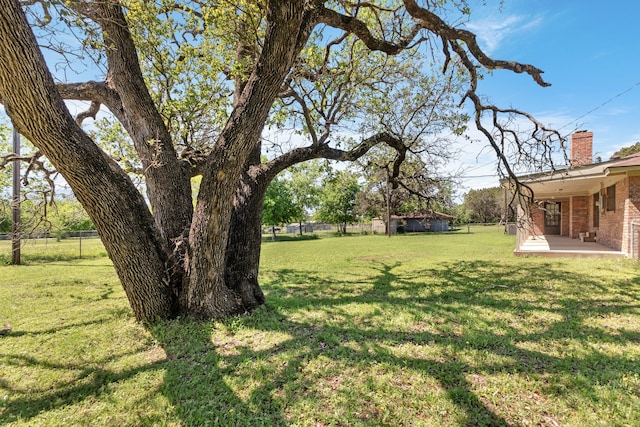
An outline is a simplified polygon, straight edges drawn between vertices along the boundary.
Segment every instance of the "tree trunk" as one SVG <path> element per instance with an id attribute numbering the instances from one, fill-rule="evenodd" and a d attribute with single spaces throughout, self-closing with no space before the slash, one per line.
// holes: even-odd
<path id="1" fill-rule="evenodd" d="M 177 312 L 201 318 L 218 318 L 241 312 L 264 299 L 258 287 L 226 282 L 227 253 L 234 198 L 238 184 L 250 155 L 255 149 L 270 109 L 295 59 L 306 42 L 315 23 L 314 10 L 303 2 L 272 0 L 268 2 L 267 27 L 260 57 L 229 119 L 204 166 L 201 188 L 192 220 L 189 215 L 191 203 L 185 171 L 181 169 L 170 140 L 139 80 L 127 79 L 127 67 L 138 60 L 127 47 L 130 36 L 119 32 L 127 26 L 114 3 L 96 2 L 79 4 L 104 29 L 111 73 L 108 79 L 122 99 L 122 110 L 119 114 L 132 136 L 145 166 L 149 195 L 155 218 L 150 213 L 143 198 L 121 168 L 101 151 L 73 121 L 58 91 L 17 0 L 0 0 L 0 97 L 18 130 L 32 141 L 66 179 L 98 230 L 121 281 L 137 319 L 146 322 L 174 316 Z M 184 272 L 181 276 L 181 287 L 173 287 L 174 275 L 170 247 L 176 237 L 186 236 L 186 226 L 190 228 L 185 243 Z M 256 251 L 248 259 L 259 260 L 259 240 Z"/>
<path id="2" fill-rule="evenodd" d="M 225 280 L 228 286 L 241 298 L 243 309 L 249 311 L 261 305 L 266 301 L 258 281 L 258 276 L 261 246 L 261 227 L 262 197 L 250 197 L 247 204 L 237 206 L 234 210 L 232 225 L 227 248 L 227 257 L 225 273 Z"/>
<path id="3" fill-rule="evenodd" d="M 225 179 L 224 169 L 218 169 L 218 179 L 214 179 L 208 174 L 204 175 L 196 208 L 189 236 L 189 243 L 185 266 L 185 279 L 181 290 L 180 301 L 181 312 L 197 318 L 220 318 L 243 312 L 241 301 L 232 289 L 226 286 L 225 280 L 226 252 L 232 209 L 232 204 L 235 188 L 233 184 L 237 183 L 239 176 L 235 175 Z"/>
<path id="4" fill-rule="evenodd" d="M 140 67 L 135 44 L 128 28 L 124 13 L 119 5 L 106 2 L 99 2 L 93 7 L 97 10 L 96 21 L 100 24 L 107 49 L 105 50 L 109 66 L 108 84 L 114 88 L 119 95 L 122 105 L 122 109 L 117 116 L 131 137 L 144 169 L 147 194 L 157 227 L 168 246 L 173 249 L 176 238 L 184 236 L 189 228 L 193 212 L 190 178 L 186 166 L 178 160 L 174 147 L 172 138 L 147 89 Z"/>
<path id="5" fill-rule="evenodd" d="M 225 282 L 241 299 L 243 308 L 248 311 L 264 304 L 265 298 L 258 282 L 258 275 L 262 235 L 261 231 L 263 203 L 267 188 L 270 181 L 265 174 L 258 174 L 251 167 L 260 164 L 260 151 L 258 147 L 251 156 L 248 172 L 244 173 L 236 194 L 226 254 Z"/>
<path id="6" fill-rule="evenodd" d="M 233 203 L 242 174 L 257 145 L 270 110 L 285 78 L 309 36 L 315 22 L 304 2 L 291 2 L 287 0 L 270 0 L 268 10 L 264 46 L 254 69 L 227 123 L 207 160 L 189 235 L 189 246 L 184 268 L 189 279 L 184 281 L 180 301 L 181 309 L 192 316 L 203 318 L 219 318 L 244 311 L 243 301 L 233 286 L 225 282 L 226 253 L 228 245 Z"/>
<path id="7" fill-rule="evenodd" d="M 172 317 L 174 310 L 171 289 L 167 275 L 167 260 L 163 245 L 146 204 L 127 175 L 92 142 L 73 120 L 57 90 L 32 32 L 18 3 L 11 0 L 0 0 L 0 97 L 16 128 L 32 142 L 52 163 L 67 181 L 95 225 L 113 262 L 137 319 L 146 322 L 162 317 Z"/>

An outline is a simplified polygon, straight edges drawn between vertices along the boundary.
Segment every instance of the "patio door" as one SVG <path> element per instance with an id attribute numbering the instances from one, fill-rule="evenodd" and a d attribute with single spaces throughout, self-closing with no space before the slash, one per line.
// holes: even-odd
<path id="1" fill-rule="evenodd" d="M 561 202 L 545 202 L 545 212 L 544 235 L 561 235 Z"/>

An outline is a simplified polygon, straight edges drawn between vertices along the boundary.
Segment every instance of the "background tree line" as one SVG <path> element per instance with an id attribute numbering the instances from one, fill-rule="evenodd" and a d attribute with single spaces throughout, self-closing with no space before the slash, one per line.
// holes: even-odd
<path id="1" fill-rule="evenodd" d="M 296 165 L 277 176 L 267 188 L 263 205 L 262 224 L 271 227 L 281 226 L 291 223 L 298 223 L 300 233 L 304 228 L 303 223 L 310 220 L 332 224 L 341 232 L 345 233 L 347 224 L 370 220 L 375 217 L 385 218 L 386 210 L 388 181 L 386 171 L 382 168 L 363 164 L 347 169 L 337 170 L 325 161 L 314 160 Z M 424 166 L 415 160 L 408 162 L 403 167 L 403 185 L 391 190 L 390 211 L 393 216 L 415 212 L 427 212 L 431 210 L 456 216 L 456 222 L 492 223 L 507 219 L 513 222 L 515 209 L 509 199 L 506 214 L 504 190 L 498 187 L 472 190 L 463 195 L 462 203 L 456 202 L 457 187 L 454 180 L 442 178 L 419 179 Z M 93 223 L 78 201 L 71 194 L 63 193 L 54 201 L 49 196 L 50 189 L 42 175 L 32 174 L 23 190 L 21 207 L 23 228 L 27 235 L 47 233 L 58 237 L 66 231 L 94 229 Z M 0 201 L 0 233 L 11 232 L 10 185 L 10 168 L 0 169 L 0 187 L 2 191 Z M 110 122 L 100 121 L 93 132 L 100 135 L 100 140 L 115 151 L 123 152 L 119 142 L 126 138 L 121 129 Z M 0 125 L 0 145 L 3 151 L 10 151 L 10 130 L 8 126 Z M 23 150 L 29 154 L 34 150 L 28 141 L 22 140 Z M 199 183 L 196 179 L 193 184 L 196 189 Z M 136 169 L 132 163 L 131 172 Z"/>

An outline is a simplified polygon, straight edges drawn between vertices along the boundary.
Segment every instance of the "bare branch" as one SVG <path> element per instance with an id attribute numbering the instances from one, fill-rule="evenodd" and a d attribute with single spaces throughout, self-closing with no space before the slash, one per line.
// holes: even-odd
<path id="1" fill-rule="evenodd" d="M 488 69 L 506 69 L 518 73 L 527 73 L 541 86 L 545 87 L 551 85 L 542 79 L 542 75 L 543 71 L 531 65 L 518 63 L 513 61 L 495 60 L 486 55 L 482 49 L 478 45 L 475 34 L 469 31 L 452 27 L 447 24 L 439 17 L 427 9 L 419 6 L 415 0 L 404 0 L 405 7 L 411 16 L 421 21 L 422 27 L 434 33 L 450 43 L 459 45 L 460 41 L 464 43 L 477 61 Z M 448 56 L 445 47 L 445 56 Z"/>
<path id="2" fill-rule="evenodd" d="M 26 186 L 29 185 L 29 178 L 31 173 L 37 171 L 42 172 L 44 179 L 47 183 L 50 190 L 48 191 L 51 195 L 51 201 L 55 193 L 55 186 L 54 177 L 57 173 L 57 171 L 47 168 L 42 158 L 43 156 L 40 151 L 36 151 L 33 155 L 27 156 L 19 156 L 13 153 L 0 157 L 0 169 L 5 168 L 10 163 L 16 161 L 21 161 L 27 163 L 27 167 L 21 179 L 22 184 Z"/>
<path id="3" fill-rule="evenodd" d="M 562 148 L 564 144 L 564 139 L 558 131 L 547 128 L 529 114 L 515 109 L 501 109 L 492 105 L 483 105 L 478 95 L 473 92 L 466 95 L 473 103 L 476 111 L 474 120 L 477 128 L 486 138 L 495 152 L 499 163 L 499 173 L 510 180 L 515 188 L 515 192 L 526 199 L 532 201 L 534 196 L 531 188 L 520 181 L 512 166 L 514 162 L 507 159 L 506 145 L 510 143 L 517 148 L 518 155 L 524 157 L 525 161 L 531 163 L 535 161 L 533 157 L 536 153 L 553 167 L 553 160 L 551 156 L 551 147 L 554 140 L 559 142 Z M 499 120 L 499 114 L 504 114 L 524 117 L 533 125 L 533 129 L 525 140 L 519 134 L 503 125 Z M 489 112 L 492 117 L 492 124 L 497 133 L 497 137 L 485 127 L 482 121 L 482 112 Z M 537 152 L 542 149 L 542 153 Z"/>
<path id="4" fill-rule="evenodd" d="M 292 96 L 295 101 L 301 106 L 307 127 L 309 133 L 311 137 L 313 144 L 316 145 L 318 144 L 318 139 L 317 134 L 315 131 L 313 118 L 311 116 L 311 112 L 309 108 L 303 98 L 294 90 L 292 90 Z"/>
<path id="5" fill-rule="evenodd" d="M 22 7 L 35 5 L 36 4 L 40 4 L 42 8 L 44 16 L 44 19 L 40 20 L 40 26 L 45 26 L 51 22 L 52 18 L 49 9 L 50 5 L 48 1 L 44 0 L 20 0 L 20 4 Z"/>
<path id="6" fill-rule="evenodd" d="M 388 132 L 380 132 L 365 139 L 356 146 L 349 150 L 343 150 L 331 147 L 325 143 L 312 145 L 295 149 L 283 154 L 269 162 L 253 166 L 249 173 L 254 176 L 262 175 L 266 179 L 271 179 L 279 173 L 292 165 L 305 161 L 318 158 L 340 161 L 354 161 L 362 157 L 370 150 L 377 145 L 383 143 L 395 149 L 400 153 L 405 153 L 407 149 L 404 144 L 402 139 Z"/>

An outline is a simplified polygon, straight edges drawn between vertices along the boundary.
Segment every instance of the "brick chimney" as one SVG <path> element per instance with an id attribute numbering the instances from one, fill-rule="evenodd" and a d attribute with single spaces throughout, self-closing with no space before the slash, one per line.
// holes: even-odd
<path id="1" fill-rule="evenodd" d="M 577 167 L 593 163 L 592 156 L 592 151 L 593 133 L 585 130 L 580 130 L 571 135 L 570 148 L 570 163 L 571 167 Z"/>

